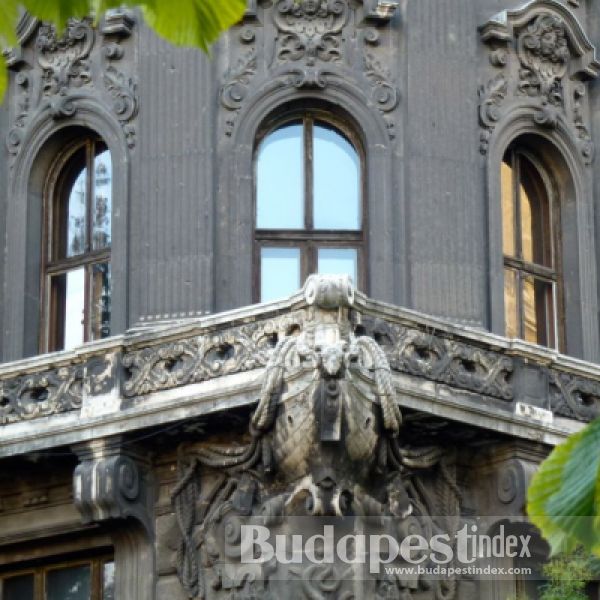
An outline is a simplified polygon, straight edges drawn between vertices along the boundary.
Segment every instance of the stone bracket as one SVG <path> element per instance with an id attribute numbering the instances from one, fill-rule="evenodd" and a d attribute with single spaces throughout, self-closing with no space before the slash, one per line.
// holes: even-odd
<path id="1" fill-rule="evenodd" d="M 108 439 L 100 439 L 72 447 L 74 451 L 79 457 L 81 462 L 75 469 L 73 479 L 74 502 L 81 514 L 84 523 L 100 523 L 108 521 L 133 518 L 142 525 L 151 540 L 153 538 L 152 499 L 147 462 L 129 446 L 125 445 L 120 437 Z"/>

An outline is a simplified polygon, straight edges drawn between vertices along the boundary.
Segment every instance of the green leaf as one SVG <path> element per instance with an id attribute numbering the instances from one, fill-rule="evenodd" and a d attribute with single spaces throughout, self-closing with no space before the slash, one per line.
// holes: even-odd
<path id="1" fill-rule="evenodd" d="M 22 0 L 23 6 L 34 16 L 42 20 L 53 22 L 60 32 L 64 29 L 69 18 L 82 18 L 90 13 L 91 3 L 89 0 Z"/>
<path id="2" fill-rule="evenodd" d="M 18 0 L 0 0 L 0 49 L 9 46 L 13 46 L 17 43 L 16 34 L 16 27 L 19 17 L 19 4 Z"/>
<path id="3" fill-rule="evenodd" d="M 0 58 L 0 104 L 2 104 L 8 85 L 8 71 L 6 63 L 4 58 Z"/>
<path id="4" fill-rule="evenodd" d="M 541 531 L 552 547 L 553 553 L 572 550 L 580 543 L 587 549 L 600 557 L 600 466 L 600 419 L 593 422 L 580 432 L 569 437 L 566 442 L 556 447 L 550 455 L 542 464 L 533 479 L 528 491 L 528 503 L 527 510 L 531 520 Z"/>
<path id="5" fill-rule="evenodd" d="M 147 0 L 139 3 L 143 10 L 146 21 L 157 33 L 175 45 L 196 46 L 206 51 L 211 43 L 216 40 L 221 32 L 237 22 L 242 18 L 246 7 L 246 0 Z"/>

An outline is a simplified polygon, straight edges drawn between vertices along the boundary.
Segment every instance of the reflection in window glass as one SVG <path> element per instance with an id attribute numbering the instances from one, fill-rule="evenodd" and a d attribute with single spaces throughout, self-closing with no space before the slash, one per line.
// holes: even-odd
<path id="1" fill-rule="evenodd" d="M 110 267 L 112 211 L 112 162 L 109 150 L 102 140 L 91 136 L 77 143 L 60 163 L 60 171 L 51 175 L 48 219 L 46 226 L 49 253 L 45 266 L 44 293 L 47 303 L 44 307 L 45 325 L 45 350 L 52 351 L 67 349 L 110 335 Z"/>
<path id="2" fill-rule="evenodd" d="M 322 274 L 342 275 L 346 274 L 350 276 L 355 283 L 357 279 L 357 250 L 345 248 L 320 248 L 318 251 L 318 272 Z"/>
<path id="3" fill-rule="evenodd" d="M 515 220 L 513 191 L 514 183 L 512 167 L 503 161 L 501 168 L 501 186 L 502 208 L 503 238 L 503 247 L 504 255 L 509 256 L 515 256 L 516 252 L 515 235 Z"/>
<path id="4" fill-rule="evenodd" d="M 109 263 L 99 263 L 91 266 L 92 271 L 91 310 L 91 340 L 100 339 L 110 336 L 110 322 L 111 300 L 110 296 L 111 282 L 111 269 Z"/>
<path id="5" fill-rule="evenodd" d="M 549 175 L 526 150 L 512 149 L 507 152 L 501 168 L 504 268 L 504 297 L 506 336 L 519 337 L 529 342 L 554 347 L 558 346 L 557 326 L 556 322 L 557 288 L 560 280 L 553 254 L 555 245 L 552 215 L 551 188 L 547 181 Z"/>
<path id="6" fill-rule="evenodd" d="M 261 249 L 261 300 L 263 302 L 287 296 L 298 290 L 300 286 L 300 248 L 271 248 L 265 247 Z"/>
<path id="7" fill-rule="evenodd" d="M 46 576 L 46 600 L 90 600 L 91 594 L 91 570 L 89 564 L 85 566 L 53 570 L 48 572 Z"/>
<path id="8" fill-rule="evenodd" d="M 520 337 L 520 331 L 518 299 L 518 293 L 517 274 L 515 270 L 511 269 L 505 269 L 504 274 L 504 300 L 505 314 L 506 336 L 512 338 Z"/>
<path id="9" fill-rule="evenodd" d="M 269 135 L 260 146 L 257 159 L 257 188 L 256 192 L 257 204 L 256 226 L 260 229 L 301 229 L 304 225 L 304 167 L 303 126 L 299 124 L 292 124 L 280 128 Z"/>
<path id="10" fill-rule="evenodd" d="M 360 167 L 358 154 L 352 145 L 341 135 L 332 129 L 315 124 L 313 134 L 313 150 L 314 190 L 313 194 L 314 210 L 314 228 L 319 229 L 338 229 L 355 230 L 360 228 Z"/>
<path id="11" fill-rule="evenodd" d="M 115 563 L 111 561 L 104 563 L 103 568 L 103 600 L 114 600 L 115 567 Z"/>
<path id="12" fill-rule="evenodd" d="M 111 221 L 112 199 L 112 164 L 109 151 L 106 150 L 94 158 L 94 188 L 92 212 L 92 246 L 94 250 L 109 247 L 111 243 Z"/>
<path id="13" fill-rule="evenodd" d="M 58 315 L 55 324 L 57 341 L 62 349 L 70 349 L 82 344 L 84 340 L 84 317 L 85 295 L 85 267 L 82 267 L 51 277 L 52 313 Z M 61 320 L 58 316 L 62 316 Z"/>
<path id="14" fill-rule="evenodd" d="M 85 252 L 86 244 L 86 227 L 87 169 L 84 168 L 75 181 L 71 189 L 68 200 L 67 229 L 67 251 L 66 256 L 71 257 L 76 256 Z"/>
<path id="15" fill-rule="evenodd" d="M 34 600 L 34 578 L 33 574 L 22 575 L 5 579 L 1 583 L 1 592 L 0 597 L 4 600 Z"/>

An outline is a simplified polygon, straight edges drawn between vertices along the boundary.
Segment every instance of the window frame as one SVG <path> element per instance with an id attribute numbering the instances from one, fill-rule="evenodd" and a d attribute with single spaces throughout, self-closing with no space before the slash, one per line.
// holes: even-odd
<path id="1" fill-rule="evenodd" d="M 518 339 L 525 340 L 524 296 L 523 279 L 528 276 L 541 280 L 552 285 L 553 295 L 554 327 L 554 343 L 543 346 L 564 352 L 566 339 L 561 225 L 561 205 L 558 187 L 549 170 L 537 154 L 526 146 L 515 142 L 508 146 L 502 158 L 502 163 L 508 163 L 513 173 L 511 195 L 513 210 L 513 225 L 515 249 L 514 256 L 506 255 L 502 246 L 503 279 L 505 282 L 507 268 L 515 272 L 517 284 L 517 313 L 519 333 Z M 521 204 L 520 200 L 521 172 L 521 163 L 519 156 L 524 157 L 533 166 L 541 180 L 550 213 L 549 218 L 551 232 L 542 231 L 542 235 L 547 236 L 550 244 L 551 267 L 523 259 Z M 507 324 L 505 312 L 504 320 L 505 336 Z M 510 156 L 510 163 L 506 160 Z"/>
<path id="2" fill-rule="evenodd" d="M 34 587 L 33 600 L 45 600 L 47 589 L 47 574 L 52 571 L 90 565 L 90 578 L 91 600 L 104 600 L 104 569 L 106 564 L 115 562 L 114 555 L 107 551 L 99 553 L 95 553 L 85 558 L 74 557 L 70 558 L 60 557 L 27 567 L 26 566 L 13 570 L 9 567 L 0 569 L 0 599 L 4 598 L 4 581 L 10 579 L 27 575 L 33 575 Z"/>
<path id="3" fill-rule="evenodd" d="M 367 276 L 365 267 L 368 262 L 368 223 L 367 174 L 366 155 L 363 144 L 356 131 L 340 118 L 326 110 L 312 108 L 292 111 L 269 120 L 263 124 L 256 137 L 253 152 L 253 278 L 253 300 L 261 303 L 261 252 L 263 247 L 284 248 L 298 248 L 300 252 L 300 281 L 301 285 L 311 273 L 316 273 L 318 265 L 318 248 L 357 249 L 357 279 L 354 283 L 360 289 L 367 292 Z M 303 229 L 263 229 L 257 227 L 257 203 L 258 157 L 260 146 L 267 137 L 279 129 L 294 123 L 303 124 L 303 162 L 304 184 L 303 190 L 304 224 Z M 332 229 L 314 229 L 313 153 L 313 131 L 316 121 L 334 129 L 348 141 L 357 154 L 360 165 L 359 199 L 360 228 L 354 230 Z"/>
<path id="4" fill-rule="evenodd" d="M 91 132 L 74 140 L 65 147 L 51 166 L 43 191 L 42 228 L 42 250 L 40 276 L 40 296 L 42 300 L 40 308 L 40 322 L 39 351 L 43 353 L 63 350 L 58 346 L 59 332 L 64 323 L 64 315 L 60 317 L 52 314 L 55 309 L 56 303 L 50 280 L 53 276 L 65 274 L 79 268 L 84 268 L 84 292 L 83 343 L 89 342 L 91 337 L 90 306 L 91 277 L 90 270 L 94 265 L 106 263 L 111 264 L 113 238 L 107 247 L 95 250 L 92 249 L 92 233 L 93 189 L 94 179 L 93 174 L 94 160 L 101 152 L 95 153 L 96 146 L 101 145 L 110 153 L 110 149 L 102 137 Z M 75 256 L 61 258 L 57 257 L 60 240 L 67 233 L 61 229 L 59 204 L 66 201 L 67 187 L 72 186 L 83 169 L 87 169 L 86 184 L 86 194 L 88 199 L 85 206 L 86 224 L 86 246 L 81 254 Z M 76 153 L 85 147 L 85 162 L 78 171 L 75 165 L 68 164 L 75 159 Z M 111 193 L 114 197 L 114 180 L 111 180 Z M 113 222 L 111 213 L 111 229 Z M 111 197 L 111 212 L 113 201 Z"/>

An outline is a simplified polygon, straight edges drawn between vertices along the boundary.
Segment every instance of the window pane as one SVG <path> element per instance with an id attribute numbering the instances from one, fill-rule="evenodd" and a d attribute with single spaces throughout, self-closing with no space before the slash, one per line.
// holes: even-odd
<path id="1" fill-rule="evenodd" d="M 520 331 L 518 311 L 518 291 L 517 272 L 511 269 L 504 269 L 504 298 L 505 314 L 506 336 L 512 338 L 520 337 Z"/>
<path id="2" fill-rule="evenodd" d="M 92 245 L 93 249 L 98 249 L 109 247 L 111 243 L 111 221 L 112 199 L 112 164 L 109 151 L 106 150 L 95 157 L 94 166 L 94 188 L 92 212 Z"/>
<path id="3" fill-rule="evenodd" d="M 554 283 L 530 276 L 524 276 L 523 282 L 524 328 L 524 339 L 530 342 L 551 347 L 556 347 L 554 303 Z"/>
<path id="4" fill-rule="evenodd" d="M 303 126 L 299 124 L 292 124 L 280 128 L 269 135 L 261 144 L 257 159 L 257 228 L 272 229 L 300 229 L 304 227 L 304 159 Z"/>
<path id="5" fill-rule="evenodd" d="M 66 257 L 72 257 L 84 253 L 86 245 L 86 209 L 87 187 L 87 168 L 83 168 L 75 180 L 69 192 L 67 206 L 67 242 Z"/>
<path id="6" fill-rule="evenodd" d="M 361 225 L 360 212 L 360 163 L 358 155 L 354 147 L 341 135 L 332 129 L 315 124 L 313 144 L 314 196 L 314 227 L 318 229 L 359 229 Z"/>
<path id="7" fill-rule="evenodd" d="M 348 274 L 352 278 L 353 282 L 357 283 L 357 250 L 345 248 L 320 248 L 318 251 L 318 272 L 322 274 L 330 274 L 339 275 Z"/>
<path id="8" fill-rule="evenodd" d="M 113 561 L 103 564 L 103 600 L 114 600 L 115 566 Z"/>
<path id="9" fill-rule="evenodd" d="M 111 288 L 111 270 L 109 262 L 91 265 L 92 273 L 91 310 L 91 340 L 104 338 L 110 335 Z"/>
<path id="10" fill-rule="evenodd" d="M 545 185 L 537 169 L 526 157 L 520 155 L 519 159 L 520 175 L 520 185 L 519 189 L 521 213 L 522 257 L 526 261 L 552 267 L 552 262 L 550 205 Z"/>
<path id="11" fill-rule="evenodd" d="M 46 576 L 46 600 L 90 600 L 91 596 L 91 579 L 90 566 L 86 565 L 79 567 L 62 569 L 49 571 Z"/>
<path id="12" fill-rule="evenodd" d="M 300 285 L 301 260 L 299 248 L 261 248 L 261 301 L 268 301 L 274 299 L 288 296 L 298 290 Z"/>
<path id="13" fill-rule="evenodd" d="M 515 256 L 516 251 L 515 244 L 515 227 L 514 200 L 513 185 L 514 187 L 513 170 L 506 162 L 502 162 L 501 171 L 501 190 L 502 212 L 503 236 L 503 251 L 505 256 Z"/>
<path id="14" fill-rule="evenodd" d="M 85 278 L 84 268 L 82 267 L 59 275 L 53 276 L 51 280 L 52 312 L 52 325 L 55 329 L 53 334 L 54 342 L 51 346 L 50 350 L 69 349 L 84 343 L 84 324 Z"/>
<path id="15" fill-rule="evenodd" d="M 34 600 L 34 578 L 33 574 L 28 574 L 9 578 L 3 580 L 0 597 L 4 600 Z"/>

